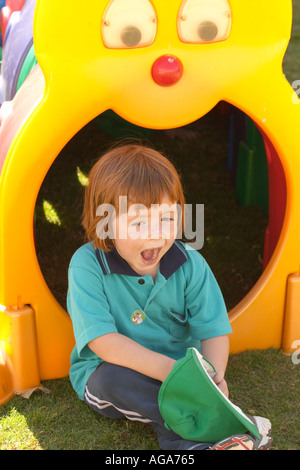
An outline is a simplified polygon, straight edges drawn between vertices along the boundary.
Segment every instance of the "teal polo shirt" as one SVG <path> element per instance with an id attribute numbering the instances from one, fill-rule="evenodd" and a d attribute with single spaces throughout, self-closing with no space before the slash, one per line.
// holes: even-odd
<path id="1" fill-rule="evenodd" d="M 109 252 L 95 249 L 93 243 L 85 244 L 76 251 L 71 260 L 69 268 L 69 286 L 67 298 L 67 308 L 72 320 L 76 344 L 71 355 L 70 380 L 80 399 L 84 399 L 85 386 L 90 375 L 102 361 L 87 345 L 90 341 L 104 334 L 115 332 L 121 333 L 147 348 L 177 360 L 185 356 L 187 348 L 194 347 L 200 351 L 200 341 L 212 337 L 229 334 L 231 329 L 225 304 L 218 285 L 208 265 L 200 253 L 177 240 L 163 257 L 155 281 L 151 275 L 139 276 L 114 249 Z"/>

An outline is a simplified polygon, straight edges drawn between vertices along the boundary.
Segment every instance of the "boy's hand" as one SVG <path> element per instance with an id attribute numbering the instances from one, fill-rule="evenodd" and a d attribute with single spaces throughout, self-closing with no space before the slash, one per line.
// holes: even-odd
<path id="1" fill-rule="evenodd" d="M 225 379 L 224 378 L 224 372 L 219 370 L 217 370 L 213 378 L 213 380 L 225 396 L 228 398 L 229 394 L 227 383 Z"/>

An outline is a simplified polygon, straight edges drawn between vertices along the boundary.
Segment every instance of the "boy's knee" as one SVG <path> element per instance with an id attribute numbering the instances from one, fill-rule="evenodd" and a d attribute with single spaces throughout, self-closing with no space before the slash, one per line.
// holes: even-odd
<path id="1" fill-rule="evenodd" d="M 128 369 L 112 364 L 104 362 L 92 373 L 88 381 L 88 389 L 91 391 L 98 392 L 102 398 L 110 397 L 119 389 L 124 386 L 129 385 L 128 378 Z"/>

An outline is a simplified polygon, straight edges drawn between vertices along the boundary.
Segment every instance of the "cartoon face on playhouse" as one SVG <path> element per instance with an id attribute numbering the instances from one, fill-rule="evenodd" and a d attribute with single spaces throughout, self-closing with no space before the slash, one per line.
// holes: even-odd
<path id="1" fill-rule="evenodd" d="M 242 80 L 249 76 L 249 70 L 263 69 L 274 56 L 274 52 L 278 53 L 279 42 L 290 26 L 282 22 L 274 6 L 270 20 L 270 10 L 264 2 L 240 0 L 189 0 L 173 1 L 168 3 L 148 0 L 113 0 L 106 2 L 92 2 L 90 8 L 84 9 L 78 5 L 78 13 L 74 13 L 74 20 L 66 19 L 62 13 L 50 27 L 48 18 L 59 5 L 55 0 L 38 13 L 39 29 L 36 39 L 36 53 L 47 78 L 47 70 L 51 71 L 52 86 L 56 87 L 61 80 L 69 84 L 69 89 L 65 86 L 65 94 L 70 93 L 73 86 L 80 82 L 76 92 L 79 100 L 83 97 L 88 100 L 89 90 L 98 89 L 94 97 L 94 110 L 99 102 L 97 94 L 101 92 L 101 105 L 105 100 L 105 108 L 114 110 L 128 121 L 152 128 L 169 128 L 184 125 L 203 116 L 221 100 L 233 101 L 235 92 Z M 70 8 L 74 11 L 76 5 L 70 3 Z M 260 81 L 259 76 L 255 74 L 254 81 Z M 78 42 L 78 29 L 82 39 Z M 50 30 L 52 39 L 49 43 Z"/>

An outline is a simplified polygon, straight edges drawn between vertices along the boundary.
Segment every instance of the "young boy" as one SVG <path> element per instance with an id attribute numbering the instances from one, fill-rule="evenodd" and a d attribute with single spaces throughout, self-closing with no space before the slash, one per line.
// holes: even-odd
<path id="1" fill-rule="evenodd" d="M 85 196 L 83 223 L 89 242 L 77 250 L 70 263 L 69 272 L 68 310 L 72 319 L 76 344 L 71 356 L 70 380 L 79 397 L 100 414 L 117 419 L 125 417 L 151 424 L 158 435 L 160 447 L 167 450 L 218 448 L 217 444 L 185 440 L 166 427 L 158 406 L 158 395 L 161 386 L 177 361 L 184 357 L 188 348 L 196 348 L 216 369 L 214 381 L 223 393 L 228 396 L 227 384 L 224 377 L 229 353 L 228 335 L 231 329 L 221 292 L 210 269 L 200 254 L 176 239 L 179 224 L 184 227 L 184 197 L 180 179 L 174 167 L 164 156 L 152 149 L 138 145 L 128 145 L 111 150 L 101 157 L 91 170 Z M 230 437 L 225 448 L 259 448 L 261 444 L 246 434 L 241 447 Z"/>

